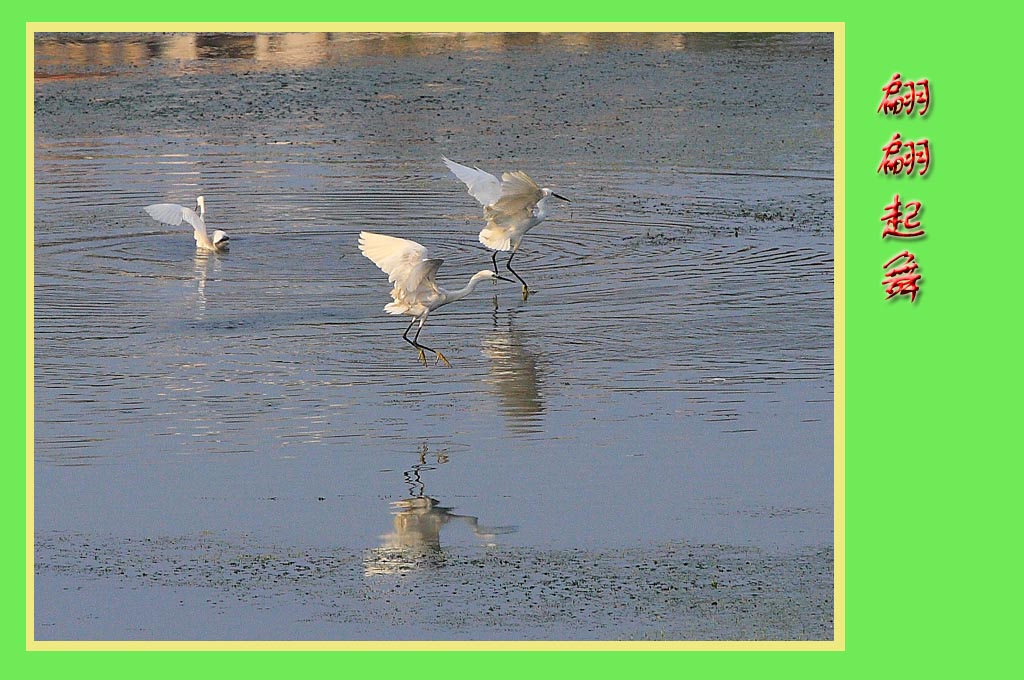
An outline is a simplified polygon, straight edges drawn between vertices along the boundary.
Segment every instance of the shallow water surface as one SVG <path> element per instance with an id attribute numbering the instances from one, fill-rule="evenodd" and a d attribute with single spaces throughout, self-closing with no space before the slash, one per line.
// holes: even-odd
<path id="1" fill-rule="evenodd" d="M 821 34 L 553 35 L 53 35 L 37 37 L 35 121 L 35 425 L 36 637 L 47 639 L 832 639 L 833 417 L 832 40 Z M 445 352 L 453 367 L 421 366 L 401 335 L 408 321 L 384 314 L 388 280 L 355 246 L 362 229 L 415 239 L 445 260 L 439 282 L 456 289 L 491 259 L 479 242 L 480 208 L 439 160 L 442 155 L 497 173 L 518 168 L 573 200 L 528 234 L 514 262 L 534 293 L 524 302 L 515 284 L 483 285 L 474 296 L 431 315 L 420 340 Z M 152 222 L 141 207 L 154 202 L 191 203 L 205 195 L 209 225 L 231 234 L 229 253 L 197 254 L 188 229 Z"/>

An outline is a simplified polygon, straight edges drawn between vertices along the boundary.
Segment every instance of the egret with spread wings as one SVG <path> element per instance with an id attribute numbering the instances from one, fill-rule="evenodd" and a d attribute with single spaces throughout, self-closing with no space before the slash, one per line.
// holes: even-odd
<path id="1" fill-rule="evenodd" d="M 450 368 L 450 363 L 443 353 L 417 342 L 429 313 L 445 305 L 462 299 L 471 294 L 480 281 L 497 279 L 508 281 L 490 270 L 483 270 L 473 275 L 465 287 L 454 291 L 448 291 L 436 284 L 436 274 L 444 260 L 430 258 L 425 247 L 413 241 L 364 231 L 359 234 L 359 247 L 362 253 L 388 275 L 393 287 L 391 294 L 393 301 L 385 306 L 384 310 L 391 314 L 413 316 L 412 320 L 403 334 L 403 339 L 418 350 L 420 361 L 426 366 L 425 350 L 435 353 L 435 364 L 440 361 Z M 417 321 L 419 325 L 413 339 L 408 339 L 408 333 Z"/>
<path id="2" fill-rule="evenodd" d="M 205 215 L 205 200 L 203 196 L 198 196 L 195 210 L 176 204 L 156 204 L 145 207 L 145 211 L 157 221 L 174 226 L 180 225 L 184 221 L 188 222 L 194 229 L 194 237 L 198 248 L 205 250 L 219 252 L 228 249 L 229 237 L 223 230 L 217 230 L 213 232 L 212 238 L 208 235 L 204 219 Z"/>
<path id="3" fill-rule="evenodd" d="M 506 264 L 508 270 L 519 280 L 523 287 L 523 300 L 529 297 L 529 286 L 510 265 L 525 234 L 549 215 L 547 200 L 552 197 L 568 202 L 570 200 L 547 188 L 539 187 L 524 171 L 504 172 L 500 181 L 495 176 L 477 168 L 471 168 L 442 157 L 443 161 L 453 174 L 467 186 L 469 194 L 481 204 L 487 224 L 479 235 L 479 241 L 492 251 L 492 263 L 497 271 L 496 255 L 498 251 L 512 251 Z"/>

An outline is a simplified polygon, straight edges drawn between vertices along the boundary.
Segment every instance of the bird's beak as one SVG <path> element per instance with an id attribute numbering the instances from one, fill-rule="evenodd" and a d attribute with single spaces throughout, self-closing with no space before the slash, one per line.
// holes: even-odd
<path id="1" fill-rule="evenodd" d="M 494 279 L 512 283 L 514 282 L 510 279 L 506 278 L 499 275 L 495 275 Z"/>
<path id="2" fill-rule="evenodd" d="M 572 202 L 567 198 L 556 193 L 552 192 L 552 196 L 566 202 Z"/>

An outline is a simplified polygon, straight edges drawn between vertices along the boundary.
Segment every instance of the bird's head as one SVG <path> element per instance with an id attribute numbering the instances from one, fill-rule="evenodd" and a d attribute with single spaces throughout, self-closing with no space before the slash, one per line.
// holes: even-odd
<path id="1" fill-rule="evenodd" d="M 213 245 L 219 250 L 227 249 L 229 242 L 229 237 L 223 230 L 217 230 L 213 232 L 212 241 Z"/>
<path id="2" fill-rule="evenodd" d="M 553 197 L 561 200 L 567 202 L 571 202 L 569 199 L 556 193 L 548 188 L 543 188 L 542 191 L 544 198 Z"/>
<path id="3" fill-rule="evenodd" d="M 481 270 L 471 278 L 471 283 L 488 280 L 497 280 L 511 282 L 511 280 L 503 277 L 491 270 Z"/>
<path id="4" fill-rule="evenodd" d="M 201 213 L 205 211 L 205 200 L 203 196 L 198 196 L 196 200 L 196 212 Z"/>

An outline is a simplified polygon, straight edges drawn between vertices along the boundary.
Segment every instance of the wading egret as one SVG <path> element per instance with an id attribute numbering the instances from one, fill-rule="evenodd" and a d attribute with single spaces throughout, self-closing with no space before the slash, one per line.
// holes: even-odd
<path id="1" fill-rule="evenodd" d="M 401 337 L 418 350 L 420 361 L 426 366 L 425 350 L 435 353 L 435 364 L 440 361 L 450 368 L 450 363 L 442 353 L 418 342 L 418 338 L 430 312 L 445 305 L 462 299 L 471 294 L 480 281 L 497 279 L 508 281 L 490 270 L 483 270 L 473 275 L 465 287 L 458 290 L 448 291 L 437 285 L 435 278 L 443 260 L 430 258 L 425 247 L 413 241 L 364 231 L 360 233 L 358 246 L 361 252 L 389 276 L 389 281 L 394 284 L 391 294 L 393 301 L 383 308 L 390 314 L 413 316 L 412 320 Z M 419 325 L 413 339 L 408 339 L 408 333 L 418 320 Z"/>
<path id="2" fill-rule="evenodd" d="M 497 271 L 496 251 L 512 251 L 506 264 L 508 270 L 522 283 L 524 302 L 529 296 L 528 285 L 511 266 L 511 262 L 516 253 L 525 234 L 548 216 L 547 198 L 553 197 L 568 202 L 570 200 L 546 188 L 539 187 L 525 172 L 520 171 L 503 173 L 500 182 L 495 176 L 476 168 L 469 168 L 442 156 L 443 161 L 453 174 L 467 186 L 469 194 L 481 204 L 487 224 L 479 235 L 479 241 L 492 251 L 492 263 Z"/>
<path id="3" fill-rule="evenodd" d="M 230 237 L 222 230 L 213 231 L 212 241 L 208 235 L 204 220 L 205 214 L 205 201 L 203 196 L 198 196 L 195 210 L 176 204 L 156 204 L 145 207 L 145 211 L 157 221 L 174 226 L 180 225 L 183 221 L 187 221 L 194 229 L 194 237 L 198 248 L 205 250 L 217 252 L 227 250 Z"/>

